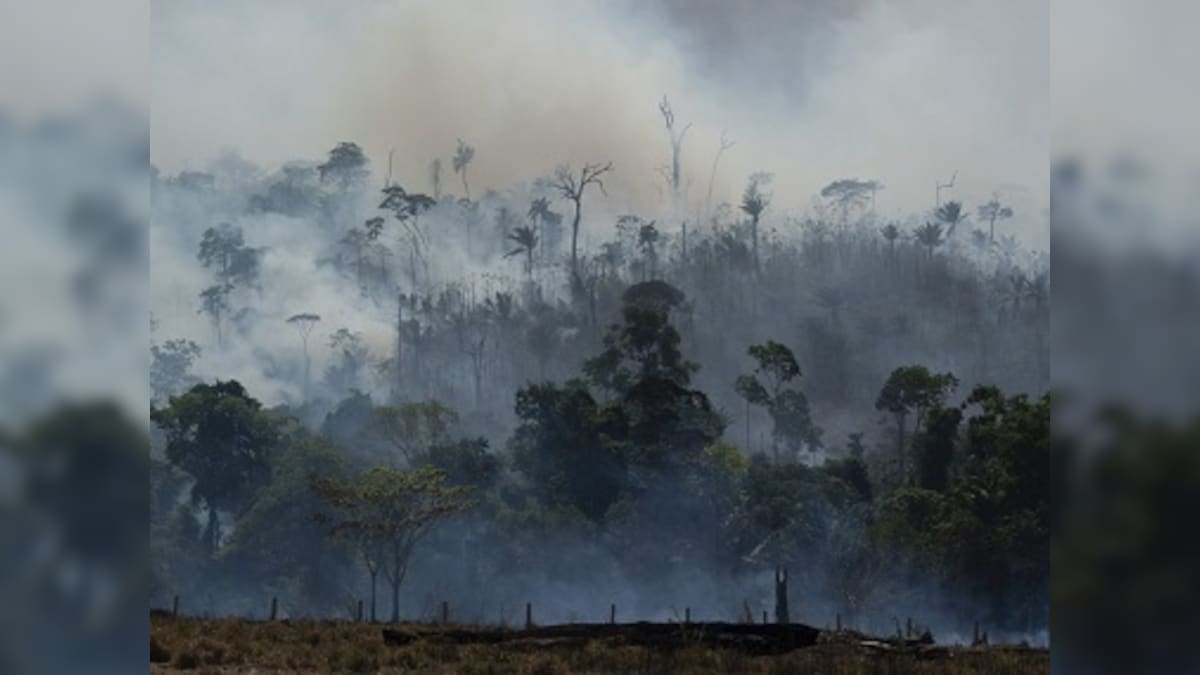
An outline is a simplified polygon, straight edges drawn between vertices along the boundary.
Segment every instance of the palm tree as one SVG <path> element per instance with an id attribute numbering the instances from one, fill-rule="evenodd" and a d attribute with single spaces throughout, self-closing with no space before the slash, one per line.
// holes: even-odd
<path id="1" fill-rule="evenodd" d="M 512 257 L 524 253 L 526 257 L 525 265 L 527 277 L 532 281 L 533 253 L 537 246 L 538 238 L 534 228 L 530 226 L 518 226 L 506 237 L 518 246 L 504 255 L 504 257 Z"/>
<path id="2" fill-rule="evenodd" d="M 891 223 L 883 227 L 881 231 L 883 236 L 888 243 L 890 256 L 894 256 L 895 242 L 900 237 L 901 233 L 896 224 Z"/>
<path id="3" fill-rule="evenodd" d="M 962 203 L 957 201 L 949 201 L 937 208 L 935 212 L 935 216 L 938 221 L 946 224 L 947 228 L 945 233 L 947 241 L 952 238 L 957 225 L 966 218 Z"/>
<path id="4" fill-rule="evenodd" d="M 915 234 L 916 241 L 928 249 L 928 257 L 932 259 L 934 249 L 944 243 L 944 239 L 942 238 L 943 230 L 941 224 L 928 222 L 916 229 Z"/>
<path id="5" fill-rule="evenodd" d="M 741 210 L 751 217 L 752 254 L 754 269 L 757 274 L 759 267 L 758 240 L 758 226 L 761 215 L 770 203 L 770 195 L 762 191 L 761 187 L 771 181 L 771 174 L 759 172 L 751 175 L 743 195 L 742 202 L 740 206 Z"/>
<path id="6" fill-rule="evenodd" d="M 467 169 L 475 154 L 475 150 L 472 146 L 468 145 L 461 139 L 457 139 L 458 145 L 452 161 L 452 167 L 454 172 L 460 174 L 467 200 L 470 198 L 469 184 L 467 178 Z"/>
<path id="7" fill-rule="evenodd" d="M 977 207 L 977 214 L 980 219 L 989 222 L 989 242 L 995 242 L 994 228 L 996 220 L 1003 220 L 1013 217 L 1013 211 L 1011 207 L 1003 206 L 994 195 L 991 200 Z"/>

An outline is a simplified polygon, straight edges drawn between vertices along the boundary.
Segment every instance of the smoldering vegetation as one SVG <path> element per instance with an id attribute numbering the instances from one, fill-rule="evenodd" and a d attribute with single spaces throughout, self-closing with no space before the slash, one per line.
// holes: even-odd
<path id="1" fill-rule="evenodd" d="M 291 24 L 309 48 L 253 46 L 233 34 L 214 62 L 242 59 L 220 79 L 196 59 L 204 30 L 280 15 L 250 9 L 216 14 L 186 3 L 160 13 L 152 30 L 165 52 L 154 81 L 163 83 L 152 186 L 153 604 L 191 614 L 261 616 L 275 597 L 284 616 L 343 617 L 419 620 L 449 607 L 456 621 L 518 623 L 528 602 L 545 623 L 604 619 L 614 603 L 622 620 L 736 619 L 776 612 L 775 570 L 790 570 L 791 620 L 890 633 L 910 617 L 945 641 L 970 642 L 976 621 L 1002 641 L 1048 642 L 1048 264 L 1038 162 L 1040 132 L 998 103 L 1036 52 L 1022 52 L 1009 73 L 985 65 L 990 36 L 961 45 L 953 26 L 980 18 L 965 9 L 940 23 L 923 10 L 897 16 L 879 4 L 800 10 L 775 2 L 746 20 L 738 44 L 770 39 L 771 18 L 801 26 L 828 47 L 772 61 L 718 40 L 723 11 L 711 5 L 689 26 L 674 5 L 577 13 L 521 5 L 508 17 L 536 42 L 473 49 L 502 19 L 486 11 L 373 10 Z M 1019 130 L 1010 146 L 982 142 L 948 106 L 897 106 L 885 126 L 871 115 L 882 97 L 914 97 L 867 63 L 931 64 L 937 53 L 912 47 L 921 30 L 945 37 L 964 59 L 940 66 L 959 76 L 974 123 Z M 918 131 L 930 140 L 922 152 L 900 151 L 891 135 Z M 202 104 L 242 91 L 243 108 Z M 1037 12 L 1018 12 L 1004 19 L 1020 25 Z M 699 68 L 705 58 L 725 58 L 721 68 Z M 277 68 L 286 53 L 304 68 Z M 770 84 L 790 68 L 788 88 Z"/>
<path id="2" fill-rule="evenodd" d="M 340 144 L 324 156 L 265 171 L 229 155 L 208 170 L 156 176 L 153 190 L 155 271 L 152 382 L 160 412 L 207 405 L 196 383 L 236 379 L 245 389 L 234 394 L 272 417 L 254 451 L 258 478 L 191 475 L 169 434 L 156 445 L 155 516 L 156 603 L 181 595 L 190 613 L 255 615 L 276 594 L 292 616 L 346 616 L 369 592 L 354 551 L 311 520 L 324 507 L 309 489 L 310 473 L 433 464 L 476 492 L 477 507 L 435 528 L 406 569 L 398 616 L 427 617 L 446 601 L 464 621 L 511 622 L 530 601 L 544 622 L 598 619 L 615 603 L 628 618 L 663 620 L 684 613 L 727 620 L 773 607 L 770 575 L 778 563 L 793 570 L 794 616 L 823 625 L 838 615 L 889 632 L 896 617 L 918 616 L 946 639 L 964 639 L 976 619 L 1014 640 L 1045 640 L 1044 480 L 1034 459 L 1046 451 L 1036 400 L 1047 388 L 1047 259 L 1004 232 L 1013 211 L 1000 202 L 966 207 L 952 200 L 900 222 L 884 222 L 870 208 L 878 180 L 832 180 L 809 214 L 775 213 L 769 176 L 750 176 L 739 205 L 714 204 L 704 219 L 612 213 L 599 183 L 620 168 L 602 164 L 568 167 L 502 191 L 469 185 L 470 153 L 464 141 L 444 162 L 454 173 L 408 188 L 374 174 L 356 144 Z M 983 480 L 1018 481 L 1020 503 L 970 504 L 961 492 Z M 970 532 L 978 561 L 953 560 L 948 539 Z M 993 442 L 978 430 L 1008 423 L 1022 437 Z M 996 539 L 1003 518 L 1024 518 L 1017 539 Z M 897 387 L 925 400 L 895 408 L 885 400 Z M 580 195 L 582 228 L 572 257 L 573 195 Z M 229 482 L 227 508 L 214 489 L 199 482 Z M 961 517 L 964 530 L 936 531 L 947 517 Z M 638 389 L 665 380 L 670 389 Z"/>

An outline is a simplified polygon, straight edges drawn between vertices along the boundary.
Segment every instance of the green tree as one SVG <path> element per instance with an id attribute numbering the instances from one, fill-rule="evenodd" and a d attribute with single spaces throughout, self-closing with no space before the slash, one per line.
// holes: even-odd
<path id="1" fill-rule="evenodd" d="M 538 237 L 533 227 L 527 226 L 517 226 L 507 236 L 517 247 L 506 253 L 504 257 L 511 257 L 524 254 L 525 258 L 525 271 L 528 279 L 532 281 L 533 261 L 533 255 L 538 243 Z"/>
<path id="2" fill-rule="evenodd" d="M 758 363 L 753 375 L 740 375 L 735 384 L 736 391 L 751 405 L 758 405 L 766 409 L 773 422 L 773 440 L 777 448 L 780 443 L 792 454 L 805 448 L 814 449 L 820 445 L 820 430 L 812 422 L 807 398 L 799 389 L 787 386 L 801 376 L 801 370 L 792 351 L 783 344 L 773 341 L 749 347 L 748 354 Z"/>
<path id="3" fill-rule="evenodd" d="M 759 224 L 762 214 L 770 204 L 771 195 L 762 189 L 772 181 L 772 175 L 765 172 L 758 172 L 751 175 L 743 194 L 740 209 L 751 218 L 750 226 L 751 230 L 753 267 L 756 274 L 760 266 L 759 249 Z"/>
<path id="4" fill-rule="evenodd" d="M 329 182 L 334 183 L 344 193 L 365 183 L 369 175 L 369 162 L 363 150 L 358 144 L 351 142 L 341 142 L 328 152 L 328 159 L 317 167 L 318 172 L 322 183 Z"/>
<path id="5" fill-rule="evenodd" d="M 166 435 L 166 458 L 194 479 L 190 497 L 205 508 L 208 520 L 204 538 L 208 552 L 214 554 L 222 543 L 220 513 L 224 512 L 239 516 L 252 504 L 254 494 L 270 479 L 269 458 L 278 439 L 277 422 L 262 409 L 260 402 L 250 396 L 238 381 L 218 381 L 213 384 L 198 384 L 182 395 L 170 397 L 167 407 L 151 409 L 151 419 Z"/>
<path id="6" fill-rule="evenodd" d="M 927 411 L 944 401 L 946 395 L 958 385 L 958 379 L 951 373 L 932 374 L 925 366 L 911 365 L 896 368 L 889 376 L 876 399 L 875 409 L 892 414 L 896 425 L 897 435 L 897 454 L 900 483 L 908 483 L 906 432 L 910 416 L 915 417 L 914 431 L 919 431 Z"/>
<path id="7" fill-rule="evenodd" d="M 597 355 L 585 361 L 583 369 L 590 382 L 604 390 L 620 394 L 627 392 L 638 380 L 663 379 L 686 387 L 692 374 L 697 368 L 696 364 L 684 358 L 679 347 L 681 338 L 677 330 L 671 324 L 666 313 L 645 305 L 626 303 L 622 309 L 623 323 L 611 325 L 603 339 L 603 350 Z"/>
<path id="8" fill-rule="evenodd" d="M 438 521 L 471 508 L 473 504 L 470 487 L 448 487 L 445 473 L 431 467 L 403 470 L 386 467 L 377 467 L 356 478 L 345 480 L 322 478 L 313 481 L 312 488 L 329 508 L 318 517 L 329 526 L 329 535 L 349 540 L 358 549 L 371 576 L 371 615 L 375 618 L 375 574 L 381 571 L 392 590 L 392 622 L 399 622 L 399 591 L 416 546 Z"/>

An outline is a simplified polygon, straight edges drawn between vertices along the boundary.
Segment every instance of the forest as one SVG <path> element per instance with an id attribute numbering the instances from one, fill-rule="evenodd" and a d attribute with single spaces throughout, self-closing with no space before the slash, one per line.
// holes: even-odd
<path id="1" fill-rule="evenodd" d="M 776 177 L 765 171 L 746 176 L 739 200 L 712 203 L 726 138 L 712 161 L 707 200 L 681 185 L 679 159 L 687 134 L 665 97 L 658 105 L 669 152 L 660 177 L 661 205 L 650 213 L 627 213 L 604 183 L 622 169 L 602 157 L 549 168 L 544 176 L 493 188 L 472 185 L 472 169 L 487 157 L 464 139 L 429 163 L 426 181 L 401 185 L 355 142 L 340 142 L 320 157 L 263 169 L 228 151 L 204 169 L 152 175 L 151 488 L 152 606 L 165 607 L 178 597 L 190 615 L 262 617 L 272 596 L 286 617 L 416 620 L 435 616 L 445 604 L 459 621 L 519 624 L 527 602 L 545 623 L 602 618 L 613 604 L 625 619 L 665 620 L 688 612 L 716 620 L 752 619 L 773 606 L 772 576 L 780 565 L 790 571 L 791 619 L 824 626 L 835 621 L 887 633 L 908 616 L 946 640 L 969 640 L 974 622 L 989 627 L 995 640 L 1048 642 L 1050 475 L 1047 254 L 1026 248 L 1008 229 L 1024 215 L 997 196 L 979 205 L 953 200 L 953 179 L 939 184 L 929 209 L 896 220 L 876 213 L 881 179 L 833 178 L 802 213 L 775 209 Z"/>

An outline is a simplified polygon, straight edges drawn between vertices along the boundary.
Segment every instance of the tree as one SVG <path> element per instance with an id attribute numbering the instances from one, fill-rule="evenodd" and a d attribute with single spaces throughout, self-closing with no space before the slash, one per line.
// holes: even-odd
<path id="1" fill-rule="evenodd" d="M 228 223 L 221 223 L 217 228 L 207 228 L 202 235 L 197 256 L 199 260 L 205 268 L 216 266 L 218 278 L 228 282 L 230 274 L 230 267 L 238 251 L 244 247 L 243 230 Z"/>
<path id="2" fill-rule="evenodd" d="M 651 280 L 656 276 L 656 265 L 658 256 L 656 247 L 660 237 L 659 232 L 655 226 L 655 222 L 652 221 L 641 226 L 638 231 L 638 244 L 641 249 L 646 260 L 646 265 Z"/>
<path id="3" fill-rule="evenodd" d="M 760 267 L 759 258 L 759 241 L 758 228 L 761 215 L 769 205 L 771 200 L 771 195 L 763 191 L 763 187 L 769 184 L 772 179 L 772 175 L 764 172 L 758 172 L 751 175 L 742 197 L 741 210 L 751 217 L 751 223 L 752 253 L 754 269 L 757 274 Z"/>
<path id="4" fill-rule="evenodd" d="M 321 183 L 332 182 L 344 193 L 365 183 L 369 174 L 368 166 L 369 162 L 361 147 L 352 142 L 340 142 L 328 153 L 328 159 L 317 167 Z"/>
<path id="5" fill-rule="evenodd" d="M 450 444 L 450 431 L 458 423 L 458 415 L 451 409 L 435 400 L 378 407 L 372 413 L 369 425 L 369 433 L 394 448 L 402 459 L 410 465 L 414 465 L 422 460 L 433 446 Z M 400 464 L 394 460 L 391 464 Z"/>
<path id="6" fill-rule="evenodd" d="M 441 158 L 435 158 L 430 162 L 429 169 L 429 174 L 433 196 L 435 200 L 440 199 L 441 193 L 442 172 L 443 168 Z"/>
<path id="7" fill-rule="evenodd" d="M 980 220 L 985 221 L 989 223 L 989 229 L 988 242 L 995 242 L 995 237 L 994 230 L 996 221 L 1010 219 L 1014 214 L 1012 208 L 1001 204 L 998 197 L 994 196 L 991 200 L 977 207 L 977 215 Z"/>
<path id="8" fill-rule="evenodd" d="M 582 200 L 588 186 L 594 184 L 600 189 L 602 193 L 607 194 L 600 176 L 612 170 L 612 162 L 604 164 L 584 164 L 577 177 L 568 165 L 561 166 L 556 169 L 555 177 L 551 185 L 556 190 L 566 199 L 570 200 L 574 205 L 574 217 L 572 222 L 571 263 L 572 287 L 578 290 L 582 288 L 582 278 L 579 273 L 578 256 L 578 235 L 581 218 Z"/>
<path id="9" fill-rule="evenodd" d="M 471 489 L 465 486 L 449 487 L 444 473 L 431 467 L 403 470 L 387 467 L 377 467 L 354 479 L 344 480 L 323 478 L 313 481 L 312 488 L 325 502 L 332 513 L 321 513 L 318 518 L 329 525 L 330 536 L 348 539 L 359 549 L 372 580 L 372 618 L 375 614 L 375 574 L 380 571 L 392 589 L 392 623 L 399 621 L 399 591 L 417 544 L 438 521 L 472 508 Z"/>
<path id="10" fill-rule="evenodd" d="M 889 256 L 894 258 L 895 252 L 895 244 L 901 235 L 900 231 L 896 224 L 890 223 L 881 229 L 881 232 L 888 245 Z"/>
<path id="11" fill-rule="evenodd" d="M 946 395 L 958 385 L 958 379 L 949 372 L 938 374 L 930 372 L 925 366 L 909 365 L 894 369 L 881 389 L 875 404 L 875 409 L 892 414 L 897 428 L 897 454 L 901 483 L 908 483 L 905 437 L 909 415 L 915 415 L 914 431 L 919 431 L 927 411 L 943 402 Z"/>
<path id="12" fill-rule="evenodd" d="M 151 419 L 165 434 L 167 459 L 195 479 L 190 496 L 206 509 L 208 521 L 204 537 L 209 554 L 215 553 L 222 541 L 219 512 L 240 515 L 252 502 L 252 495 L 270 479 L 269 458 L 277 439 L 277 424 L 270 415 L 262 410 L 260 402 L 249 396 L 241 384 L 234 380 L 218 381 L 213 384 L 198 384 L 182 395 L 170 397 L 167 407 L 151 409 Z"/>
<path id="13" fill-rule="evenodd" d="M 623 323 L 610 326 L 603 339 L 604 350 L 584 362 L 583 371 L 592 383 L 605 390 L 620 394 L 628 392 L 639 380 L 662 379 L 685 387 L 690 381 L 690 376 L 697 368 L 696 364 L 684 358 L 679 348 L 680 334 L 671 324 L 665 312 L 643 305 L 625 304 L 622 309 Z"/>
<path id="14" fill-rule="evenodd" d="M 533 259 L 533 254 L 537 247 L 538 237 L 533 227 L 527 226 L 518 226 L 509 233 L 507 238 L 518 246 L 505 254 L 506 258 L 524 254 L 525 258 L 525 269 L 527 277 L 532 281 Z"/>
<path id="15" fill-rule="evenodd" d="M 545 197 L 539 197 L 532 200 L 526 216 L 534 223 L 539 234 L 538 238 L 541 243 L 543 260 L 545 260 L 547 247 L 555 253 L 560 242 L 562 215 L 551 210 L 549 200 Z"/>
<path id="16" fill-rule="evenodd" d="M 452 167 L 454 172 L 460 175 L 464 188 L 465 196 L 469 201 L 470 197 L 469 183 L 467 177 L 467 170 L 475 155 L 475 148 L 466 144 L 461 138 L 457 140 L 457 147 L 452 162 Z"/>
<path id="17" fill-rule="evenodd" d="M 680 155 L 684 137 L 692 125 L 689 123 L 680 130 L 676 131 L 675 124 L 675 115 L 665 94 L 659 105 L 659 110 L 663 117 L 671 145 L 671 165 L 669 181 L 674 199 L 678 201 L 681 182 Z"/>
<path id="18" fill-rule="evenodd" d="M 308 349 L 308 338 L 315 324 L 320 321 L 320 316 L 314 313 L 298 313 L 288 318 L 286 322 L 294 327 L 301 338 L 304 361 L 304 401 L 308 400 L 310 389 L 310 379 L 311 361 Z"/>
<path id="19" fill-rule="evenodd" d="M 942 237 L 942 225 L 928 222 L 915 230 L 915 237 L 918 242 L 927 249 L 927 257 L 932 259 L 934 249 L 941 245 L 944 241 Z"/>
<path id="20" fill-rule="evenodd" d="M 820 195 L 841 211 L 843 226 L 848 224 L 849 211 L 863 208 L 869 202 L 873 203 L 875 193 L 884 187 L 878 180 L 860 180 L 856 178 L 834 180 L 820 191 Z"/>
<path id="21" fill-rule="evenodd" d="M 963 208 L 962 203 L 957 201 L 949 201 L 937 208 L 935 212 L 935 218 L 946 225 L 946 236 L 947 240 L 952 238 L 956 228 L 959 223 L 966 219 L 967 215 Z"/>
<path id="22" fill-rule="evenodd" d="M 748 353 L 758 363 L 753 375 L 740 375 L 735 384 L 736 391 L 747 401 L 747 405 L 759 405 L 766 409 L 773 422 L 773 439 L 776 445 L 782 443 L 793 455 L 806 446 L 813 451 L 820 443 L 820 430 L 812 424 L 807 398 L 798 388 L 784 388 L 801 375 L 801 370 L 791 350 L 783 344 L 773 341 L 750 346 Z"/>
<path id="23" fill-rule="evenodd" d="M 735 142 L 729 139 L 724 131 L 722 131 L 719 147 L 714 157 L 711 170 L 710 177 L 706 194 L 705 208 L 706 219 L 709 212 L 711 202 L 713 187 L 720 158 L 726 151 L 734 146 Z"/>
<path id="24" fill-rule="evenodd" d="M 201 353 L 201 348 L 193 341 L 186 339 L 171 339 L 160 345 L 151 346 L 151 361 L 149 379 L 154 401 L 163 402 L 170 396 L 176 394 L 197 383 L 198 379 L 190 372 L 192 366 Z"/>
<path id="25" fill-rule="evenodd" d="M 534 495 L 544 507 L 568 507 L 594 522 L 602 522 L 611 506 L 618 500 L 626 482 L 625 460 L 612 437 L 619 434 L 619 419 L 610 411 L 604 411 L 580 382 L 574 381 L 562 386 L 551 383 L 529 384 L 517 392 L 515 410 L 519 423 L 509 442 L 515 467 L 530 481 Z"/>
<path id="26" fill-rule="evenodd" d="M 324 378 L 328 387 L 340 394 L 359 389 L 363 371 L 367 363 L 369 353 L 360 333 L 355 332 L 343 327 L 331 334 L 328 345 L 335 355 L 325 372 Z"/>
<path id="27" fill-rule="evenodd" d="M 223 345 L 222 319 L 229 310 L 230 306 L 228 298 L 233 289 L 231 284 L 225 283 L 207 287 L 200 292 L 201 307 L 198 313 L 207 314 L 215 330 L 218 346 Z"/>

